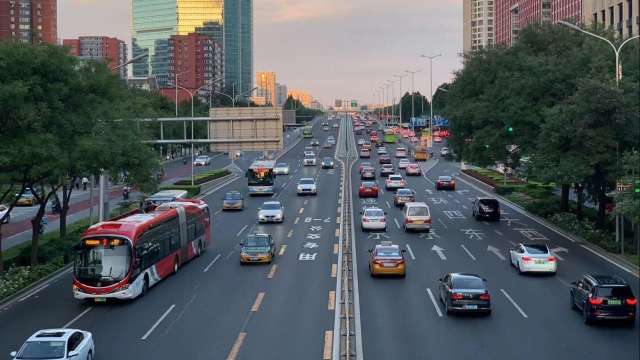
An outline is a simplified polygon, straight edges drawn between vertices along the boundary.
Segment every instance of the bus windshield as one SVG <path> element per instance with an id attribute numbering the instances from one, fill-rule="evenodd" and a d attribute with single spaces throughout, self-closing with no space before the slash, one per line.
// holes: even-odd
<path id="1" fill-rule="evenodd" d="M 275 177 L 274 172 L 273 174 L 273 169 L 269 169 L 263 168 L 265 169 L 250 169 L 248 172 L 248 186 L 270 186 L 274 185 Z"/>
<path id="2" fill-rule="evenodd" d="M 93 283 L 116 282 L 125 278 L 128 273 L 131 261 L 131 249 L 128 242 L 118 238 L 104 237 L 96 238 L 83 239 L 76 256 L 74 269 L 76 278 L 83 283 Z"/>

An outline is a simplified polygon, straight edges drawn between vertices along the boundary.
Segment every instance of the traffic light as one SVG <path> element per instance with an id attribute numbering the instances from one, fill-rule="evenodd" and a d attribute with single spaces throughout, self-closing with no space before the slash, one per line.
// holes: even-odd
<path id="1" fill-rule="evenodd" d="M 512 126 L 508 126 L 507 128 L 507 132 L 510 134 L 514 133 L 513 132 L 513 128 Z"/>

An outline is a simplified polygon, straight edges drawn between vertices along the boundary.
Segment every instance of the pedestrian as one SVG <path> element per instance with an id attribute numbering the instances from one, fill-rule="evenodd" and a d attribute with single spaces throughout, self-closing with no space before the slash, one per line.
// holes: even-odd
<path id="1" fill-rule="evenodd" d="M 82 178 L 83 191 L 86 191 L 87 190 L 87 186 L 89 182 L 89 180 L 86 176 Z"/>
<path id="2" fill-rule="evenodd" d="M 78 178 L 76 178 L 74 182 L 74 183 L 76 190 L 79 190 L 80 188 L 80 179 Z"/>

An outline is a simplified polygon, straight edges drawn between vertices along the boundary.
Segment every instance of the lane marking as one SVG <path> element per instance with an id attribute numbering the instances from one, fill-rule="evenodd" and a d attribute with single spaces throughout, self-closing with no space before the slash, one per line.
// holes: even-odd
<path id="1" fill-rule="evenodd" d="M 389 202 L 387 201 L 386 200 L 386 204 L 388 208 L 391 208 L 391 206 Z"/>
<path id="2" fill-rule="evenodd" d="M 494 232 L 500 236 L 503 236 L 503 233 L 496 229 L 494 229 Z"/>
<path id="3" fill-rule="evenodd" d="M 438 221 L 442 224 L 445 229 L 448 229 L 447 225 L 442 221 L 443 220 L 439 218 Z"/>
<path id="4" fill-rule="evenodd" d="M 308 204 L 308 199 L 305 199 L 303 203 L 304 205 Z"/>
<path id="5" fill-rule="evenodd" d="M 205 269 L 202 271 L 206 273 L 215 263 L 221 256 L 219 253 L 205 268 Z"/>
<path id="6" fill-rule="evenodd" d="M 427 288 L 426 290 L 431 301 L 439 317 L 443 317 L 443 315 L 435 298 L 432 292 L 431 292 L 430 288 Z"/>
<path id="7" fill-rule="evenodd" d="M 329 330 L 328 330 L 326 331 L 325 332 L 324 339 L 323 356 L 323 360 L 331 360 L 332 358 L 332 349 L 333 343 L 332 345 L 333 337 L 333 331 Z"/>
<path id="8" fill-rule="evenodd" d="M 461 246 L 465 252 L 469 255 L 469 258 L 470 256 L 472 260 L 476 261 L 476 259 L 466 247 L 462 244 L 461 245 Z"/>
<path id="9" fill-rule="evenodd" d="M 454 199 L 454 203 L 455 202 L 459 204 L 461 203 L 458 199 Z"/>
<path id="10" fill-rule="evenodd" d="M 412 250 L 409 244 L 406 244 L 406 247 L 413 261 L 414 260 L 416 259 Z"/>
<path id="11" fill-rule="evenodd" d="M 232 348 L 228 356 L 227 355 L 227 360 L 235 360 L 237 357 L 239 353 L 241 347 L 247 334 L 246 332 L 240 332 L 232 347 Z"/>
<path id="12" fill-rule="evenodd" d="M 245 224 L 236 235 L 236 237 L 240 236 L 243 231 L 244 233 L 244 230 L 249 226 Z"/>
<path id="13" fill-rule="evenodd" d="M 334 278 L 337 276 L 337 264 L 332 264 L 331 273 L 331 277 Z"/>
<path id="14" fill-rule="evenodd" d="M 468 210 L 468 207 L 466 205 L 462 205 L 462 208 L 466 210 Z"/>
<path id="15" fill-rule="evenodd" d="M 328 310 L 330 311 L 334 311 L 335 309 L 335 291 L 331 290 L 333 291 L 329 291 L 328 300 Z"/>
<path id="16" fill-rule="evenodd" d="M 169 314 L 175 307 L 175 304 L 172 304 L 164 313 L 152 326 L 142 337 L 141 340 L 146 340 L 149 336 L 157 327 Z"/>
<path id="17" fill-rule="evenodd" d="M 293 229 L 292 229 L 288 232 L 287 237 L 287 238 L 291 238 L 291 237 L 293 233 Z"/>
<path id="18" fill-rule="evenodd" d="M 400 229 L 401 227 L 397 219 L 398 218 L 394 218 L 394 222 L 395 222 L 397 228 Z"/>
<path id="19" fill-rule="evenodd" d="M 333 252 L 334 254 L 338 254 L 339 250 L 339 244 L 337 243 L 335 243 L 333 248 Z"/>
<path id="20" fill-rule="evenodd" d="M 304 210 L 304 207 L 302 207 L 301 209 L 300 207 L 299 214 L 302 214 Z"/>
<path id="21" fill-rule="evenodd" d="M 278 267 L 278 265 L 277 264 L 273 264 L 267 276 L 268 279 L 272 279 L 273 278 Z"/>
<path id="22" fill-rule="evenodd" d="M 63 329 L 65 329 L 69 327 L 79 319 L 86 314 L 91 310 L 92 310 L 92 307 L 90 307 L 88 308 L 75 317 L 73 319 L 63 326 Z"/>
<path id="23" fill-rule="evenodd" d="M 300 219 L 301 218 L 297 217 L 296 218 L 294 222 L 294 224 L 298 224 L 298 223 Z"/>
<path id="24" fill-rule="evenodd" d="M 18 302 L 21 302 L 38 293 L 43 290 L 49 286 L 49 283 L 46 284 L 30 292 L 18 300 Z"/>
<path id="25" fill-rule="evenodd" d="M 265 295 L 265 292 L 262 292 L 258 293 L 257 297 L 254 303 L 251 308 L 251 312 L 257 312 L 259 309 Z"/>
<path id="26" fill-rule="evenodd" d="M 336 228 L 335 232 L 335 236 L 338 237 L 340 237 L 340 228 Z"/>
<path id="27" fill-rule="evenodd" d="M 528 318 L 527 314 L 523 311 L 520 307 L 511 297 L 504 289 L 500 289 L 500 290 L 503 294 L 512 304 L 520 313 L 524 318 Z"/>
<path id="28" fill-rule="evenodd" d="M 287 245 L 281 245 L 280 247 L 279 254 L 277 255 L 282 256 L 284 254 L 287 247 Z"/>
<path id="29" fill-rule="evenodd" d="M 217 210 L 214 214 L 215 215 L 217 215 L 222 212 L 222 209 Z"/>

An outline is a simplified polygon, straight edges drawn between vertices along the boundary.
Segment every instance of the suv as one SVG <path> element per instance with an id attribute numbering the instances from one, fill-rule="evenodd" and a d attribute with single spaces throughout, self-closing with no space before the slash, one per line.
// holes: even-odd
<path id="1" fill-rule="evenodd" d="M 500 208 L 499 203 L 497 199 L 493 198 L 477 197 L 472 203 L 472 214 L 475 219 L 478 220 L 486 219 L 496 221 L 500 221 Z"/>
<path id="2" fill-rule="evenodd" d="M 589 324 L 596 320 L 624 320 L 630 326 L 634 326 L 636 313 L 637 300 L 634 296 L 630 286 L 621 278 L 617 276 L 603 275 L 596 275 L 586 274 L 578 282 L 572 282 L 570 293 L 570 301 L 572 309 L 577 310 L 581 310 L 584 323 Z"/>

